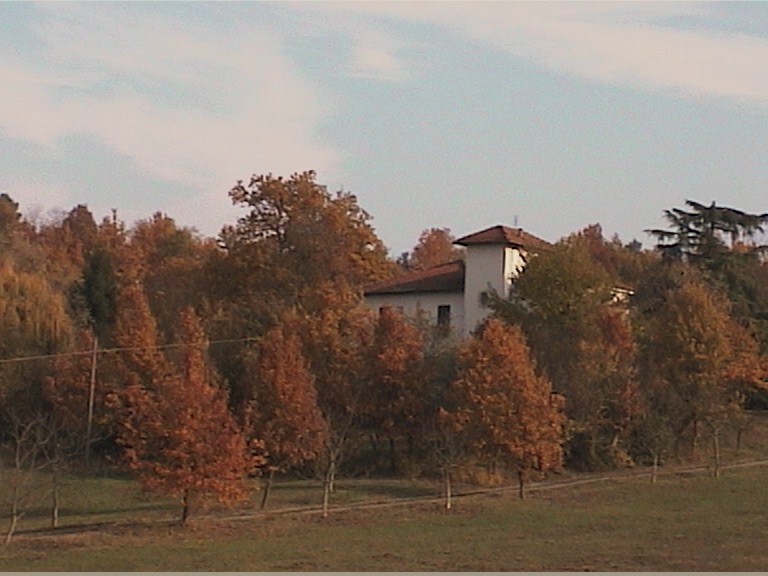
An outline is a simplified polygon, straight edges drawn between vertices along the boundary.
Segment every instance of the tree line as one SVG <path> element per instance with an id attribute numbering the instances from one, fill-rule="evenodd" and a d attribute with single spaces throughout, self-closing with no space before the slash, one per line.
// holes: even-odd
<path id="1" fill-rule="evenodd" d="M 426 229 L 411 252 L 392 260 L 353 193 L 328 191 L 311 171 L 282 178 L 267 173 L 237 184 L 228 194 L 244 215 L 208 239 L 159 212 L 128 227 L 114 214 L 98 223 L 83 204 L 40 223 L 24 218 L 12 198 L 0 194 L 0 453 L 9 491 L 9 540 L 30 498 L 50 496 L 52 524 L 57 523 L 59 487 L 70 472 L 108 465 L 130 469 L 145 486 L 178 497 L 182 519 L 210 498 L 233 503 L 247 496 L 247 477 L 263 477 L 262 507 L 277 473 L 322 479 L 326 514 L 338 475 L 442 476 L 448 499 L 453 479 L 518 477 L 521 497 L 529 478 L 562 468 L 597 469 L 695 456 L 703 437 L 716 443 L 724 427 L 747 431 L 746 408 L 766 408 L 766 352 L 768 348 L 768 268 L 754 237 L 768 221 L 768 216 L 694 203 L 666 212 L 672 229 L 650 231 L 660 242 L 653 250 L 604 238 L 598 224 L 572 234 L 531 260 L 509 294 L 489 294 L 490 318 L 462 343 L 416 318 L 404 318 L 393 309 L 371 312 L 361 305 L 363 285 L 463 256 L 447 229 Z M 49 479 L 33 495 L 31 475 Z M 628 302 L 617 299 L 617 287 L 634 292 Z"/>

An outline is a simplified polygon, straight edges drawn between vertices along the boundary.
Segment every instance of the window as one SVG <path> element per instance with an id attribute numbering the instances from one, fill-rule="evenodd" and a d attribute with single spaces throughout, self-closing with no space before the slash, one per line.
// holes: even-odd
<path id="1" fill-rule="evenodd" d="M 395 306 L 387 305 L 379 308 L 379 315 L 381 315 L 385 309 L 389 308 L 395 310 L 398 314 L 402 315 L 404 312 L 403 306 Z"/>
<path id="2" fill-rule="evenodd" d="M 437 326 L 443 330 L 447 332 L 450 328 L 451 318 L 451 309 L 450 305 L 439 305 L 437 309 Z"/>

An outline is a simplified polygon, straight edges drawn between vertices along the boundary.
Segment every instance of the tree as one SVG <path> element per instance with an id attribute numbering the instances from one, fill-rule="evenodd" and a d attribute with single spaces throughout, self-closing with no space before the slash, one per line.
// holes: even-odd
<path id="1" fill-rule="evenodd" d="M 322 307 L 347 304 L 347 297 L 352 295 L 355 306 L 361 302 L 363 285 L 395 273 L 396 265 L 388 259 L 386 249 L 370 224 L 371 217 L 358 204 L 354 194 L 343 191 L 333 194 L 315 181 L 315 173 L 310 171 L 284 178 L 271 175 L 254 175 L 247 184 L 241 181 L 229 192 L 233 203 L 248 211 L 234 226 L 225 227 L 219 236 L 220 252 L 210 254 L 204 273 L 209 294 L 204 303 L 207 324 L 213 337 L 235 338 L 259 337 L 278 324 L 289 310 L 296 309 L 302 314 L 313 315 L 321 313 Z M 243 381 L 243 348 L 232 346 L 217 349 L 217 364 L 231 384 L 233 402 L 240 411 L 248 396 L 248 383 Z M 327 297 L 343 293 L 343 298 Z"/>
<path id="2" fill-rule="evenodd" d="M 624 305 L 614 302 L 613 279 L 603 266 L 593 259 L 589 237 L 582 233 L 566 238 L 530 262 L 525 271 L 514 283 L 509 300 L 493 298 L 492 305 L 498 315 L 509 323 L 521 325 L 538 364 L 548 375 L 555 390 L 567 398 L 566 412 L 570 420 L 570 435 L 566 451 L 568 464 L 585 470 L 621 464 L 626 461 L 626 442 L 632 416 L 637 412 L 635 370 L 636 354 L 629 316 Z"/>
<path id="3" fill-rule="evenodd" d="M 393 272 L 393 265 L 387 258 L 385 247 L 375 234 L 369 222 L 371 218 L 358 204 L 355 195 L 342 191 L 333 195 L 315 181 L 315 172 L 309 171 L 285 179 L 268 175 L 254 176 L 246 187 L 241 181 L 229 192 L 234 204 L 251 209 L 247 215 L 239 219 L 237 227 L 224 231 L 222 240 L 227 249 L 245 245 L 259 256 L 255 260 L 268 268 L 268 273 L 263 275 L 262 280 L 274 279 L 280 282 L 282 289 L 293 289 L 298 297 L 320 283 L 341 278 L 354 287 L 383 278 Z"/>
<path id="4" fill-rule="evenodd" d="M 137 283 L 131 283 L 120 288 L 117 297 L 117 312 L 114 329 L 114 341 L 119 349 L 118 364 L 124 381 L 135 379 L 145 387 L 151 388 L 155 380 L 160 380 L 172 371 L 166 358 L 159 349 L 156 321 L 150 310 L 142 287 Z"/>
<path id="5" fill-rule="evenodd" d="M 677 271 L 657 299 L 652 312 L 644 319 L 642 349 L 642 376 L 650 397 L 651 407 L 669 421 L 678 444 L 686 438 L 690 439 L 691 451 L 694 455 L 703 424 L 707 424 L 716 435 L 728 415 L 739 411 L 749 388 L 764 387 L 765 370 L 754 340 L 729 314 L 728 302 L 709 289 L 696 270 L 679 263 L 668 272 Z"/>
<path id="6" fill-rule="evenodd" d="M 55 353 L 65 349 L 71 340 L 71 323 L 67 314 L 64 299 L 53 290 L 42 275 L 18 271 L 11 262 L 0 262 L 0 356 L 6 358 Z"/>
<path id="7" fill-rule="evenodd" d="M 689 211 L 676 208 L 665 210 L 665 216 L 673 230 L 651 229 L 645 231 L 658 239 L 657 248 L 671 258 L 695 261 L 701 259 L 710 260 L 733 249 L 739 241 L 751 240 L 757 232 L 763 232 L 768 222 L 768 213 L 760 214 L 750 214 L 737 209 L 719 206 L 713 201 L 709 207 L 691 200 L 686 200 Z M 760 251 L 766 248 L 758 246 L 752 249 Z"/>
<path id="8" fill-rule="evenodd" d="M 453 391 L 457 399 L 455 416 L 460 428 L 466 429 L 475 452 L 483 458 L 492 462 L 498 461 L 511 465 L 516 469 L 519 480 L 519 496 L 523 497 L 525 479 L 532 469 L 544 471 L 558 468 L 562 461 L 562 450 L 564 417 L 562 413 L 562 397 L 553 394 L 550 382 L 537 374 L 521 329 L 515 326 L 507 326 L 497 319 L 491 318 L 485 324 L 478 335 L 468 341 L 461 351 L 459 377 L 453 382 Z"/>
<path id="9" fill-rule="evenodd" d="M 287 470 L 317 458 L 325 447 L 328 434 L 328 427 L 318 406 L 314 380 L 301 349 L 301 341 L 288 324 L 274 328 L 261 339 L 257 355 L 250 360 L 252 378 L 256 381 L 247 427 L 252 437 L 263 442 L 267 467 L 269 474 L 261 505 L 265 507 L 275 472 Z"/>
<path id="10" fill-rule="evenodd" d="M 161 213 L 156 213 L 150 218 L 136 222 L 128 233 L 130 249 L 140 255 L 141 267 L 140 279 L 153 315 L 156 319 L 159 331 L 166 339 L 172 336 L 176 320 L 183 309 L 189 306 L 197 307 L 207 291 L 202 283 L 202 275 L 206 260 L 217 249 L 214 241 L 201 239 L 192 229 L 179 227 L 173 219 Z"/>
<path id="11" fill-rule="evenodd" d="M 21 215 L 18 211 L 19 205 L 8 194 L 4 193 L 0 195 L 0 247 L 4 253 L 11 244 L 12 239 L 18 228 L 21 221 Z"/>
<path id="12" fill-rule="evenodd" d="M 707 273 L 706 280 L 715 289 L 724 289 L 732 303 L 732 314 L 748 327 L 760 340 L 763 351 L 768 351 L 768 289 L 766 285 L 766 265 L 764 257 L 768 246 L 756 244 L 755 239 L 757 234 L 765 231 L 768 226 L 768 213 L 752 214 L 736 209 L 717 205 L 714 201 L 709 207 L 687 199 L 688 211 L 676 208 L 664 211 L 672 230 L 651 229 L 646 231 L 658 239 L 657 248 L 668 260 L 682 260 L 696 266 Z"/>
<path id="13" fill-rule="evenodd" d="M 422 231 L 417 243 L 413 248 L 409 256 L 405 261 L 410 269 L 415 270 L 422 270 L 459 259 L 463 256 L 463 251 L 454 245 L 455 238 L 451 234 L 449 228 L 430 228 Z"/>
<path id="14" fill-rule="evenodd" d="M 354 301 L 353 296 L 328 292 L 325 296 L 334 304 L 318 308 L 319 312 L 312 316 L 302 316 L 295 331 L 302 337 L 304 353 L 315 379 L 319 407 L 328 426 L 328 433 L 324 457 L 323 515 L 327 516 L 331 494 L 334 490 L 336 476 L 352 440 L 359 433 L 366 402 L 371 396 L 370 382 L 367 377 L 366 364 L 373 334 L 373 320 L 370 312 L 360 307 L 348 305 Z M 342 305 L 339 299 L 347 301 L 347 305 Z"/>
<path id="15" fill-rule="evenodd" d="M 179 342 L 184 345 L 182 359 L 177 373 L 153 380 L 149 389 L 134 381 L 123 393 L 124 416 L 120 426 L 119 440 L 126 464 L 139 474 L 139 479 L 147 488 L 161 491 L 181 498 L 181 521 L 186 523 L 193 500 L 204 501 L 214 496 L 221 502 L 233 502 L 246 496 L 244 477 L 253 470 L 254 461 L 245 440 L 228 409 L 225 394 L 214 383 L 214 378 L 205 359 L 205 340 L 199 321 L 193 311 L 188 309 L 182 313 L 179 323 Z"/>
<path id="16" fill-rule="evenodd" d="M 18 526 L 30 507 L 38 505 L 46 497 L 53 494 L 51 513 L 52 528 L 57 526 L 59 507 L 59 493 L 63 438 L 60 434 L 55 417 L 39 407 L 33 410 L 21 410 L 11 404 L 7 404 L 0 415 L 3 425 L 4 433 L 0 451 L 0 469 L 9 516 L 9 523 L 5 537 L 5 544 L 9 545 Z M 18 390 L 16 396 L 23 396 L 27 394 L 27 390 Z M 50 473 L 50 485 L 46 476 Z"/>
<path id="17" fill-rule="evenodd" d="M 376 322 L 367 365 L 370 381 L 371 394 L 365 408 L 371 433 L 384 436 L 389 442 L 390 471 L 397 471 L 397 441 L 402 438 L 406 440 L 409 455 L 413 455 L 414 443 L 424 424 L 426 415 L 424 378 L 422 372 L 422 355 L 423 345 L 420 333 L 414 325 L 408 323 L 403 316 L 391 307 L 382 309 Z"/>

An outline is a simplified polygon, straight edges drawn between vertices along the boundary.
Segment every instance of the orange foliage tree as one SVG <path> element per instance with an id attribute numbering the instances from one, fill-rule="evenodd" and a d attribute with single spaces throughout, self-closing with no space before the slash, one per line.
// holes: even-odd
<path id="1" fill-rule="evenodd" d="M 750 334 L 730 316 L 727 301 L 709 289 L 692 268 L 678 263 L 679 269 L 684 271 L 679 282 L 665 290 L 659 307 L 646 321 L 643 336 L 643 373 L 653 408 L 670 420 L 678 443 L 685 438 L 690 440 L 691 451 L 695 454 L 702 424 L 707 425 L 716 437 L 722 424 L 739 414 L 748 391 L 765 386 L 765 363 L 758 351 L 758 344 Z"/>
<path id="2" fill-rule="evenodd" d="M 474 453 L 492 463 L 500 462 L 515 467 L 519 480 L 519 496 L 524 496 L 524 482 L 532 469 L 546 471 L 561 467 L 564 417 L 562 411 L 564 400 L 560 396 L 553 394 L 550 382 L 535 372 L 535 367 L 520 327 L 506 325 L 496 318 L 490 318 L 478 334 L 466 343 L 460 352 L 459 375 L 452 385 L 455 405 L 454 417 L 459 428 L 464 430 Z"/>
<path id="3" fill-rule="evenodd" d="M 394 472 L 397 468 L 397 440 L 405 439 L 409 454 L 413 453 L 414 441 L 425 422 L 425 384 L 422 372 L 423 344 L 419 330 L 392 307 L 384 307 L 377 320 L 367 362 L 371 391 L 366 407 L 368 425 L 373 433 L 382 435 L 389 440 L 390 467 Z"/>
<path id="4" fill-rule="evenodd" d="M 370 312 L 357 306 L 343 306 L 338 302 L 339 294 L 330 293 L 326 296 L 336 304 L 319 308 L 321 312 L 315 315 L 303 317 L 299 324 L 305 354 L 315 378 L 319 405 L 328 427 L 328 435 L 324 457 L 324 475 L 323 512 L 327 515 L 330 495 L 333 491 L 337 472 L 351 440 L 359 431 L 366 403 L 372 395 L 366 369 L 367 353 L 370 348 L 373 330 L 373 322 Z"/>
<path id="5" fill-rule="evenodd" d="M 205 339 L 197 317 L 191 309 L 186 309 L 180 317 L 178 339 L 184 346 L 179 372 L 153 380 L 151 389 L 134 382 L 123 393 L 123 414 L 118 440 L 124 451 L 124 459 L 129 468 L 137 472 L 143 485 L 181 498 L 182 509 L 181 520 L 186 522 L 193 500 L 205 501 L 214 496 L 221 502 L 233 502 L 244 498 L 247 494 L 244 479 L 252 471 L 256 461 L 250 453 L 245 439 L 228 409 L 225 393 L 217 387 L 205 358 Z"/>
<path id="6" fill-rule="evenodd" d="M 246 362 L 255 382 L 254 397 L 247 415 L 247 428 L 252 436 L 263 442 L 269 475 L 262 499 L 262 509 L 266 504 L 274 472 L 286 470 L 317 458 L 325 446 L 328 434 L 328 427 L 318 406 L 314 380 L 302 352 L 300 339 L 289 325 L 282 325 L 274 328 L 264 336 L 259 345 L 258 355 Z"/>
<path id="7" fill-rule="evenodd" d="M 408 267 L 413 270 L 422 270 L 461 258 L 463 254 L 462 250 L 453 245 L 454 239 L 448 228 L 430 228 L 422 231 L 417 243 L 412 250 L 408 259 Z"/>

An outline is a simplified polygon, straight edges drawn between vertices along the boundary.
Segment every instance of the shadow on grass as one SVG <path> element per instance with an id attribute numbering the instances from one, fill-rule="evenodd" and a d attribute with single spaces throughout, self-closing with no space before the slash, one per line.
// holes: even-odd
<path id="1" fill-rule="evenodd" d="M 435 490 L 434 486 L 411 483 L 406 481 L 388 480 L 353 480 L 343 479 L 336 482 L 335 492 L 354 494 L 358 496 L 368 496 L 375 497 L 382 496 L 394 498 L 420 497 L 433 495 Z M 306 483 L 298 484 L 289 480 L 282 484 L 275 482 L 272 489 L 273 493 L 296 494 L 322 491 L 322 485 L 320 481 L 314 484 Z"/>
<path id="2" fill-rule="evenodd" d="M 161 512 L 175 510 L 179 509 L 179 505 L 172 502 L 148 502 L 144 503 L 136 503 L 122 507 L 104 508 L 92 510 L 84 510 L 76 508 L 70 508 L 64 507 L 60 508 L 59 513 L 60 519 L 82 517 L 105 516 L 156 511 Z M 39 507 L 30 509 L 25 513 L 24 518 L 28 520 L 49 518 L 51 514 L 50 508 L 42 508 Z"/>

